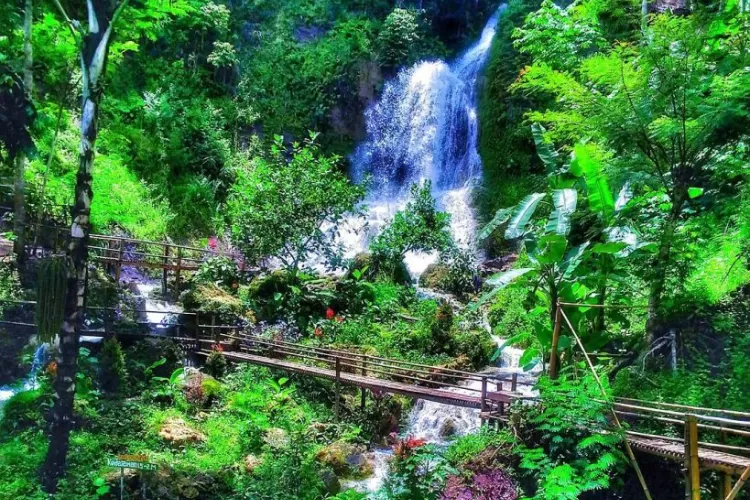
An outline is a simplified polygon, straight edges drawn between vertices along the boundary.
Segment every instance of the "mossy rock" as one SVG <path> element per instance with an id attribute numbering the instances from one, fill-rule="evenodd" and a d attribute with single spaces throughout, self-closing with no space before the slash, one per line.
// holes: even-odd
<path id="1" fill-rule="evenodd" d="M 439 263 L 434 263 L 427 266 L 427 267 L 418 280 L 421 287 L 436 290 L 441 290 L 449 271 L 449 267 L 447 265 Z"/>
<path id="2" fill-rule="evenodd" d="M 361 447 L 353 444 L 342 441 L 337 441 L 320 449 L 316 455 L 316 460 L 320 463 L 330 468 L 338 477 L 353 478 L 361 478 L 370 476 L 373 472 L 373 465 Z"/>

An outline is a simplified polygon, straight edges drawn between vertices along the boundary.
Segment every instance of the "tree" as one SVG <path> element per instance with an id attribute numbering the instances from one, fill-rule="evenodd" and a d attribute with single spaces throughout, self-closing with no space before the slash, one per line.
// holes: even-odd
<path id="1" fill-rule="evenodd" d="M 416 251 L 428 252 L 445 250 L 454 245 L 453 239 L 450 231 L 450 215 L 437 210 L 432 193 L 431 183 L 428 179 L 422 185 L 414 183 L 411 187 L 411 197 L 404 208 L 396 213 L 390 223 L 373 241 L 370 248 L 376 265 L 379 269 L 387 268 L 392 270 L 401 264 L 406 253 Z"/>
<path id="2" fill-rule="evenodd" d="M 559 105 L 553 109 L 531 112 L 529 118 L 551 126 L 551 135 L 558 140 L 575 142 L 587 136 L 618 158 L 618 167 L 634 176 L 639 181 L 633 185 L 651 197 L 654 204 L 662 208 L 662 216 L 659 220 L 658 248 L 649 270 L 648 329 L 650 341 L 655 334 L 657 317 L 660 312 L 667 273 L 673 262 L 672 250 L 680 223 L 688 216 L 687 210 L 715 169 L 720 168 L 722 155 L 730 154 L 739 137 L 740 122 L 749 116 L 745 90 L 750 84 L 750 76 L 743 66 L 726 64 L 725 54 L 713 53 L 706 48 L 733 44 L 729 39 L 743 37 L 717 25 L 708 28 L 695 19 L 661 15 L 654 18 L 648 37 L 639 44 L 618 43 L 605 52 L 591 55 L 573 67 L 558 71 L 540 60 L 527 68 L 515 86 L 516 91 L 547 94 L 557 98 Z M 664 196 L 666 204 L 658 200 Z"/>
<path id="3" fill-rule="evenodd" d="M 70 18 L 60 2 L 56 0 L 56 4 L 74 36 L 80 40 L 80 59 L 82 78 L 82 106 L 80 128 L 79 170 L 77 175 L 70 238 L 66 252 L 67 268 L 67 290 L 65 302 L 65 317 L 60 333 L 60 350 L 57 362 L 57 373 L 54 383 L 54 402 L 50 435 L 50 443 L 42 471 L 42 486 L 45 491 L 54 493 L 60 478 L 64 473 L 69 445 L 70 432 L 73 426 L 73 409 L 79 342 L 79 333 L 83 325 L 83 312 L 86 268 L 88 255 L 88 242 L 91 226 L 90 218 L 94 151 L 97 135 L 97 122 L 109 47 L 112 42 L 114 25 L 129 1 L 91 0 L 87 1 L 88 28 Z"/>
<path id="4" fill-rule="evenodd" d="M 233 240 L 247 258 L 252 261 L 271 256 L 277 258 L 295 277 L 302 264 L 315 253 L 324 256 L 330 263 L 338 254 L 339 247 L 334 241 L 338 231 L 338 225 L 349 214 L 358 214 L 357 205 L 364 195 L 364 187 L 351 184 L 340 168 L 340 157 L 323 155 L 315 143 L 316 134 L 302 143 L 294 143 L 288 156 L 281 137 L 277 136 L 269 154 L 265 157 L 254 158 L 250 165 L 238 168 L 236 181 L 230 190 L 227 206 Z"/>
<path id="5" fill-rule="evenodd" d="M 24 174 L 26 159 L 25 151 L 21 150 L 15 157 L 14 188 L 14 232 L 15 236 L 14 249 L 18 263 L 23 262 L 25 255 L 25 243 L 24 239 L 25 227 L 25 195 Z M 33 50 L 31 41 L 32 37 L 33 9 L 33 0 L 25 0 L 24 13 L 24 50 L 23 83 L 27 101 L 32 103 L 33 79 Z"/>

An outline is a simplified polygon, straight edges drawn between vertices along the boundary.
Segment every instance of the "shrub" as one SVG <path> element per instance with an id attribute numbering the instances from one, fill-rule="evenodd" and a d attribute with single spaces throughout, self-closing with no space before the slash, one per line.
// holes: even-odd
<path id="1" fill-rule="evenodd" d="M 102 390 L 111 394 L 116 394 L 120 392 L 126 382 L 127 376 L 127 371 L 125 365 L 125 360 L 121 345 L 117 339 L 113 337 L 104 341 L 100 355 L 99 372 L 99 380 Z"/>
<path id="2" fill-rule="evenodd" d="M 226 358 L 222 352 L 218 350 L 213 350 L 207 358 L 204 369 L 206 373 L 216 378 L 221 378 L 225 375 L 227 368 L 227 362 Z"/>
<path id="3" fill-rule="evenodd" d="M 411 186 L 411 197 L 404 209 L 397 212 L 390 223 L 373 241 L 371 245 L 372 261 L 375 271 L 379 274 L 390 275 L 391 279 L 399 277 L 396 273 L 403 267 L 403 257 L 407 252 L 416 251 L 443 251 L 453 246 L 453 241 L 450 231 L 450 215 L 437 210 L 432 194 L 430 181 L 426 181 L 423 185 L 415 184 Z"/>
<path id="4" fill-rule="evenodd" d="M 202 263 L 199 269 L 192 277 L 192 281 L 198 284 L 210 284 L 222 287 L 228 291 L 233 291 L 237 289 L 241 279 L 237 262 L 230 258 L 223 256 L 214 257 Z"/>

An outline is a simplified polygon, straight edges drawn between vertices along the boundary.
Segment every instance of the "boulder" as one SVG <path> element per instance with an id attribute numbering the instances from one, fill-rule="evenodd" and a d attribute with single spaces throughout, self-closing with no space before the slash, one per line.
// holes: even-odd
<path id="1" fill-rule="evenodd" d="M 318 462 L 329 467 L 339 476 L 344 477 L 366 477 L 372 474 L 373 470 L 373 465 L 364 452 L 362 447 L 341 441 L 336 441 L 320 450 L 316 455 Z"/>
<path id="2" fill-rule="evenodd" d="M 455 435 L 457 431 L 456 425 L 454 421 L 450 419 L 446 419 L 443 423 L 439 431 L 439 435 L 442 437 L 450 437 Z"/>
<path id="3" fill-rule="evenodd" d="M 420 276 L 419 281 L 419 285 L 422 287 L 435 290 L 440 290 L 449 272 L 449 268 L 447 265 L 440 263 L 434 263 L 429 265 Z"/>
<path id="4" fill-rule="evenodd" d="M 250 454 L 245 457 L 244 462 L 244 469 L 246 473 L 251 474 L 253 473 L 255 469 L 263 463 L 263 459 L 252 454 Z"/>
<path id="5" fill-rule="evenodd" d="M 334 496 L 338 494 L 341 490 L 341 484 L 337 475 L 333 471 L 329 470 L 325 470 L 320 473 L 320 478 L 324 486 L 326 493 L 330 496 Z"/>
<path id="6" fill-rule="evenodd" d="M 207 439 L 204 434 L 190 427 L 183 419 L 177 418 L 168 418 L 162 425 L 159 431 L 159 436 L 170 444 L 177 446 L 182 446 L 189 443 L 203 442 Z"/>
<path id="7" fill-rule="evenodd" d="M 290 444 L 290 439 L 286 431 L 282 429 L 278 428 L 268 428 L 264 434 L 263 441 L 273 449 L 281 449 L 286 447 Z"/>

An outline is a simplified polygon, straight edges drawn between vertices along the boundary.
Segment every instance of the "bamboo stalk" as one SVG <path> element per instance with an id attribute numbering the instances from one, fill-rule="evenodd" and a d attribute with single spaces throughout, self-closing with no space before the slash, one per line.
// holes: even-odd
<path id="1" fill-rule="evenodd" d="M 590 369 L 598 385 L 603 396 L 606 398 L 607 394 L 592 363 L 584 346 L 564 311 L 560 307 L 560 311 L 574 336 L 576 341 L 583 353 Z M 628 456 L 634 468 L 647 500 L 653 500 L 644 477 L 636 459 L 633 450 L 626 438 L 624 442 Z M 614 409 L 611 409 L 613 418 L 620 431 L 624 431 L 621 423 Z"/>

